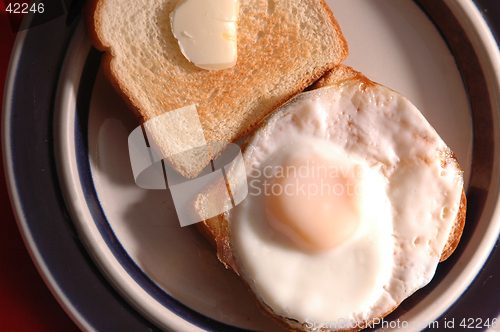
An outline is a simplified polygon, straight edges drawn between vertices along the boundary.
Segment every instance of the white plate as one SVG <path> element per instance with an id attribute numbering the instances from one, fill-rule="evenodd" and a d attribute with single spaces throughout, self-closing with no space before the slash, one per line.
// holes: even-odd
<path id="1" fill-rule="evenodd" d="M 218 262 L 212 249 L 193 227 L 180 228 L 169 192 L 165 190 L 144 190 L 135 185 L 129 161 L 127 142 L 128 134 L 140 124 L 99 71 L 95 79 L 87 118 L 76 111 L 81 79 L 91 46 L 81 25 L 74 34 L 60 78 L 56 122 L 58 167 L 66 201 L 83 241 L 101 269 L 125 298 L 147 317 L 161 328 L 182 331 L 241 328 L 265 331 L 278 331 L 278 326 L 261 314 L 240 280 Z M 471 116 L 468 99 L 456 61 L 439 31 L 416 3 L 408 0 L 327 0 L 339 22 L 350 48 L 350 54 L 345 63 L 362 72 L 369 78 L 404 94 L 418 107 L 455 153 L 464 171 L 467 184 L 473 168 L 473 140 Z M 410 322 L 432 322 L 448 309 L 465 290 L 480 270 L 494 245 L 500 229 L 497 214 L 498 169 L 493 167 L 482 214 L 478 215 L 465 248 L 452 266 L 448 266 L 441 276 L 403 309 L 389 317 Z M 465 0 L 444 0 L 473 44 L 484 72 L 492 110 L 492 125 L 495 141 L 498 141 L 499 54 L 490 32 L 473 3 Z M 498 152 L 496 147 L 490 151 L 494 165 L 498 164 Z M 82 149 L 82 143 L 77 138 L 83 134 L 88 141 L 88 150 Z M 93 180 L 92 187 L 83 179 L 91 172 Z M 90 203 L 89 196 L 96 195 L 100 206 Z M 80 165 L 87 160 L 90 164 L 90 170 Z M 80 128 L 88 122 L 88 128 Z"/>

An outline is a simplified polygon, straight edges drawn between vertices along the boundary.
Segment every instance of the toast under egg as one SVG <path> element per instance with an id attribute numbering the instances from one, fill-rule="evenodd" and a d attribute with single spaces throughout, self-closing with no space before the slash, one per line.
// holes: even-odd
<path id="1" fill-rule="evenodd" d="M 294 331 L 313 331 L 315 322 L 351 321 L 348 327 L 324 327 L 321 331 L 360 330 L 375 319 L 384 317 L 391 312 L 407 297 L 430 281 L 438 263 L 448 258 L 458 245 L 465 224 L 466 203 L 462 173 L 455 156 L 417 109 L 398 93 L 371 81 L 360 73 L 341 64 L 312 85 L 312 90 L 299 95 L 261 122 L 256 130 L 241 146 L 247 175 L 228 172 L 227 178 L 231 188 L 236 188 L 244 175 L 249 179 L 249 193 L 245 201 L 230 211 L 196 224 L 198 229 L 215 247 L 220 261 L 240 276 L 263 312 L 284 327 Z M 360 230 L 342 243 L 331 248 L 323 247 L 322 233 L 332 232 L 320 225 L 318 231 L 310 234 L 293 220 L 276 227 L 269 219 L 293 219 L 304 213 L 295 207 L 305 201 L 305 215 L 316 215 L 317 208 L 310 208 L 305 196 L 283 205 L 293 212 L 288 213 L 269 204 L 281 199 L 272 193 L 266 196 L 261 185 L 260 197 L 252 197 L 252 180 L 266 181 L 263 170 L 280 164 L 293 165 L 305 155 L 315 156 L 317 164 L 340 161 L 366 167 L 364 183 L 368 183 L 359 204 L 363 221 Z M 198 196 L 193 206 L 200 220 L 223 203 L 216 200 L 221 183 L 214 183 Z M 327 286 L 351 279 L 356 280 L 349 297 L 359 297 L 358 303 L 343 304 L 340 308 L 328 299 L 342 296 L 343 289 Z M 321 239 L 320 250 L 312 250 L 294 239 L 302 237 L 311 243 L 311 235 Z M 295 264 L 308 271 L 307 278 L 313 282 L 307 284 L 291 266 Z M 378 280 L 357 278 L 364 273 L 377 276 Z M 370 284 L 363 292 L 356 293 L 363 283 Z M 276 172 L 271 184 L 292 182 L 276 182 Z M 352 312 L 345 311 L 345 306 L 352 306 Z M 339 264 L 347 264 L 345 268 L 338 269 Z M 260 168 L 260 178 L 254 175 Z M 319 214 L 319 219 L 324 220 L 326 216 Z"/>

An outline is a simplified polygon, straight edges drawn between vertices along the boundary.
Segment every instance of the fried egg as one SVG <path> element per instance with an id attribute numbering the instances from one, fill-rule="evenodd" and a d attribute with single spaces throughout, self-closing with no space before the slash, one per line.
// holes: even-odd
<path id="1" fill-rule="evenodd" d="M 369 322 L 390 312 L 406 298 L 431 281 L 456 221 L 461 205 L 463 186 L 462 172 L 451 151 L 415 106 L 401 95 L 385 87 L 362 80 L 350 81 L 301 94 L 266 120 L 246 144 L 243 155 L 247 174 L 248 196 L 243 202 L 228 212 L 229 241 L 236 270 L 266 313 L 292 327 L 311 331 L 321 326 L 314 322 L 330 322 L 325 330 L 338 330 L 363 327 Z"/>

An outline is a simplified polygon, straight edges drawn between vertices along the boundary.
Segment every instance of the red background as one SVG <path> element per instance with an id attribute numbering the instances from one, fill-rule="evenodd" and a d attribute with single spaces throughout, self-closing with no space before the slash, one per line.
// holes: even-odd
<path id="1" fill-rule="evenodd" d="M 4 176 L 3 162 L 0 166 L 0 332 L 66 332 L 79 331 L 78 327 L 74 324 L 50 292 L 38 272 L 30 257 L 19 232 L 11 206 Z M 2 104 L 5 80 L 10 55 L 16 34 L 12 32 L 11 26 L 5 10 L 4 3 L 0 1 L 0 105 Z M 21 16 L 14 18 L 20 20 Z"/>

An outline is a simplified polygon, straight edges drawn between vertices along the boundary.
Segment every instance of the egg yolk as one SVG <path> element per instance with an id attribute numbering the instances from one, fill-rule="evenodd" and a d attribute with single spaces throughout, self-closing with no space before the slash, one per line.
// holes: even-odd
<path id="1" fill-rule="evenodd" d="M 330 249 L 336 247 L 352 237 L 361 224 L 362 218 L 362 166 L 351 163 L 341 158 L 339 160 L 325 159 L 321 155 L 295 157 L 287 160 L 282 168 L 283 172 L 275 174 L 269 186 L 269 194 L 266 200 L 266 211 L 268 220 L 272 227 L 287 237 L 296 245 L 304 249 L 315 251 Z"/>

